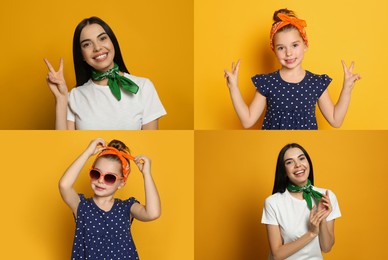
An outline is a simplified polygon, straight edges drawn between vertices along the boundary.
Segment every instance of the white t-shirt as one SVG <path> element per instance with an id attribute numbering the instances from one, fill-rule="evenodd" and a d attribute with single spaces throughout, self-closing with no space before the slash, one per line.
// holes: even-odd
<path id="1" fill-rule="evenodd" d="M 165 110 L 152 83 L 149 79 L 135 76 L 125 73 L 123 75 L 136 83 L 139 87 L 138 93 L 134 94 L 121 89 L 121 99 L 119 102 L 115 97 L 108 86 L 103 86 L 95 84 L 91 79 L 83 85 L 72 89 L 69 94 L 69 98 L 67 120 L 75 122 L 76 129 L 89 129 L 94 130 L 99 129 L 126 130 L 140 130 L 142 126 L 166 114 Z"/>
<path id="2" fill-rule="evenodd" d="M 262 224 L 280 225 L 281 235 L 285 244 L 289 243 L 296 240 L 302 236 L 308 231 L 308 227 L 310 211 L 305 200 L 298 199 L 292 196 L 287 189 L 284 193 L 277 193 L 268 197 L 265 201 L 262 217 Z M 313 240 L 300 250 L 286 259 L 289 260 L 310 260 L 323 259 L 319 242 L 319 238 L 317 235 Z M 335 194 L 329 190 L 329 196 L 332 206 L 332 211 L 325 220 L 329 221 L 333 220 L 341 216 L 341 214 Z M 314 187 L 312 188 L 323 194 L 327 191 L 323 189 Z M 314 198 L 312 199 L 314 206 L 315 204 Z M 272 259 L 271 253 L 268 259 Z"/>

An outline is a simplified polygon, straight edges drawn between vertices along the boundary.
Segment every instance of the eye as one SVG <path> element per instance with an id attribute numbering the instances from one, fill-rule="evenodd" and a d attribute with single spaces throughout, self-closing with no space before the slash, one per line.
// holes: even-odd
<path id="1" fill-rule="evenodd" d="M 100 41 L 104 41 L 109 38 L 107 35 L 103 35 L 100 37 Z"/>
<path id="2" fill-rule="evenodd" d="M 284 47 L 278 47 L 277 50 L 280 51 L 284 49 Z"/>
<path id="3" fill-rule="evenodd" d="M 90 46 L 92 44 L 89 42 L 84 42 L 86 43 L 82 43 L 81 46 L 82 48 L 86 48 Z"/>
<path id="4" fill-rule="evenodd" d="M 295 48 L 299 46 L 299 44 L 298 43 L 294 43 L 293 46 Z"/>

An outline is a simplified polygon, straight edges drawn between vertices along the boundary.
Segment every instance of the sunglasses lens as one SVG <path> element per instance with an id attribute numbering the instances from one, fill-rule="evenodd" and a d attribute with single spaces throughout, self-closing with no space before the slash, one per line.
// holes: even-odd
<path id="1" fill-rule="evenodd" d="M 100 172 L 96 170 L 91 170 L 90 173 L 90 178 L 93 180 L 98 180 L 100 177 Z"/>
<path id="2" fill-rule="evenodd" d="M 104 180 L 106 184 L 114 184 L 116 181 L 116 176 L 112 174 L 107 174 L 104 176 Z"/>

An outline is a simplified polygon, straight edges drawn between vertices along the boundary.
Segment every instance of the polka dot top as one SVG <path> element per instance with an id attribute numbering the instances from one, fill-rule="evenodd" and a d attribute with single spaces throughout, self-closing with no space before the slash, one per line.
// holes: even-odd
<path id="1" fill-rule="evenodd" d="M 98 207 L 92 198 L 85 199 L 84 195 L 80 193 L 80 203 L 77 210 L 76 228 L 72 252 L 72 260 L 87 259 L 102 259 L 106 260 L 111 259 L 117 260 L 122 259 L 128 259 L 132 260 L 139 259 L 135 245 L 133 241 L 130 229 L 131 228 L 130 209 L 133 204 L 138 202 L 133 197 L 124 201 L 116 198 L 111 210 L 106 212 Z"/>
<path id="2" fill-rule="evenodd" d="M 282 79 L 279 70 L 269 74 L 259 74 L 253 77 L 252 80 L 257 90 L 266 97 L 267 109 L 262 127 L 262 129 L 318 129 L 315 111 L 317 102 L 322 93 L 326 90 L 332 79 L 327 75 L 317 75 L 307 71 L 305 76 L 301 82 L 297 83 L 288 83 Z"/>

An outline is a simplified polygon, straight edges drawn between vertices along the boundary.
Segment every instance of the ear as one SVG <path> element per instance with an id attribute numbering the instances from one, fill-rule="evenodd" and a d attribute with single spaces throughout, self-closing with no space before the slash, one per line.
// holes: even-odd
<path id="1" fill-rule="evenodd" d="M 118 187 L 117 186 L 117 190 L 118 190 L 124 187 L 126 183 L 127 182 L 121 181 Z"/>

